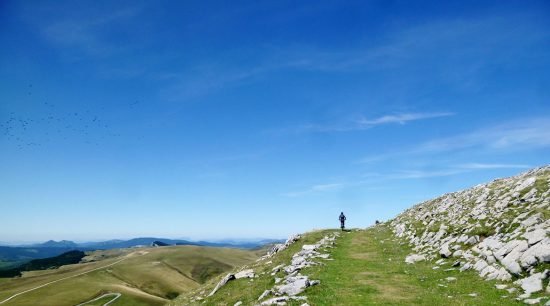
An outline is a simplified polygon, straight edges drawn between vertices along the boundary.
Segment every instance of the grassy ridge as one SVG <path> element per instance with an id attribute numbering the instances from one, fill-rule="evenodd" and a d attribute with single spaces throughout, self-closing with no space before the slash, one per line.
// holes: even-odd
<path id="1" fill-rule="evenodd" d="M 317 231 L 308 233 L 302 238 L 292 245 L 269 260 L 271 264 L 264 264 L 265 262 L 251 264 L 247 266 L 253 269 L 259 277 L 252 280 L 248 279 L 240 279 L 229 282 L 226 286 L 222 287 L 214 296 L 206 298 L 205 303 L 202 301 L 192 301 L 192 297 L 207 295 L 215 286 L 221 277 L 212 279 L 204 285 L 186 294 L 184 294 L 173 301 L 169 302 L 169 305 L 233 305 L 240 300 L 246 305 L 255 305 L 258 297 L 262 294 L 264 290 L 273 288 L 274 282 L 274 277 L 270 275 L 272 268 L 281 264 L 287 264 L 291 261 L 292 255 L 299 251 L 304 244 L 312 244 L 316 243 L 332 230 L 326 230 L 324 231 Z M 283 276 L 282 271 L 277 276 Z"/>
<path id="2" fill-rule="evenodd" d="M 495 289 L 495 282 L 484 281 L 475 273 L 471 271 L 460 272 L 456 270 L 450 271 L 444 271 L 451 268 L 450 264 L 444 265 L 439 269 L 433 270 L 434 263 L 428 262 L 419 262 L 413 265 L 405 264 L 404 259 L 411 251 L 409 247 L 396 241 L 387 227 L 379 226 L 367 230 L 346 234 L 340 239 L 338 248 L 333 249 L 332 255 L 335 260 L 320 268 L 314 267 L 308 273 L 312 278 L 321 280 L 321 285 L 309 288 L 307 292 L 310 305 L 442 305 L 450 304 L 455 305 L 519 305 L 516 301 L 509 298 L 501 298 L 508 292 Z M 456 281 L 447 281 L 446 277 L 455 277 Z M 476 293 L 475 298 L 468 295 Z"/>
<path id="3" fill-rule="evenodd" d="M 337 246 L 329 251 L 334 261 L 323 261 L 324 265 L 304 269 L 302 273 L 313 279 L 321 279 L 321 284 L 307 289 L 302 295 L 308 296 L 308 305 L 473 305 L 519 305 L 514 299 L 501 297 L 509 294 L 505 291 L 495 289 L 495 282 L 482 280 L 477 274 L 471 271 L 460 272 L 456 270 L 444 271 L 451 268 L 450 263 L 445 264 L 439 269 L 433 270 L 434 262 L 421 262 L 408 266 L 403 260 L 411 251 L 409 247 L 397 240 L 386 226 L 382 225 L 363 231 L 356 231 L 345 233 L 338 239 Z M 250 265 L 259 276 L 252 281 L 248 279 L 242 279 L 231 281 L 213 296 L 199 301 L 192 301 L 193 297 L 206 295 L 215 285 L 219 278 L 169 303 L 169 305 L 233 305 L 240 300 L 246 305 L 255 305 L 259 296 L 264 290 L 273 288 L 275 277 L 270 275 L 271 269 L 281 263 L 288 264 L 293 254 L 300 250 L 302 245 L 315 243 L 330 231 L 320 231 L 306 234 L 303 238 L 286 250 L 272 258 L 272 263 Z M 447 281 L 446 277 L 456 277 L 455 281 Z M 292 302 L 288 305 L 300 305 L 304 302 Z M 280 272 L 275 276 L 283 277 L 284 273 Z M 473 292 L 477 296 L 470 296 Z"/>
<path id="4" fill-rule="evenodd" d="M 235 249 L 188 246 L 172 246 L 174 247 L 150 248 L 135 250 L 121 250 L 119 256 L 111 250 L 105 253 L 97 252 L 89 257 L 97 261 L 81 264 L 64 266 L 56 270 L 34 271 L 29 273 L 25 272 L 21 278 L 15 278 L 0 282 L 0 301 L 14 294 L 63 277 L 74 275 L 113 263 L 125 257 L 127 258 L 112 266 L 95 271 L 53 284 L 19 296 L 4 305 L 73 305 L 81 303 L 108 292 L 119 292 L 123 295 L 111 305 L 162 305 L 179 294 L 200 286 L 200 282 L 211 277 L 220 270 L 206 271 L 196 280 L 193 275 L 193 271 L 199 267 L 209 266 L 216 262 L 221 269 L 229 269 L 246 264 L 257 258 L 255 252 Z"/>

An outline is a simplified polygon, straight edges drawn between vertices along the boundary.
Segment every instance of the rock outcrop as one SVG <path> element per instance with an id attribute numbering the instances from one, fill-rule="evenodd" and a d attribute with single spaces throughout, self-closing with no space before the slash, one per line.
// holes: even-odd
<path id="1" fill-rule="evenodd" d="M 235 273 L 230 273 L 221 279 L 215 287 L 208 296 L 213 296 L 218 290 L 224 286 L 230 281 L 237 279 L 246 278 L 253 278 L 256 276 L 253 269 L 245 269 Z M 273 256 L 277 253 L 287 248 L 295 242 L 299 240 L 302 237 L 299 235 L 294 235 L 287 239 L 287 241 L 283 244 L 278 244 L 271 248 L 265 256 L 261 257 L 258 261 L 264 260 Z"/>
<path id="2" fill-rule="evenodd" d="M 542 268 L 541 264 L 550 262 L 550 165 L 532 170 L 514 177 L 499 179 L 487 184 L 479 185 L 467 190 L 444 195 L 436 199 L 419 204 L 407 210 L 390 222 L 396 236 L 407 240 L 415 252 L 405 259 L 408 264 L 421 260 L 433 260 L 440 257 L 455 262 L 455 266 L 460 266 L 461 271 L 475 269 L 481 277 L 490 280 L 510 281 L 513 277 L 517 277 L 515 284 L 520 286 L 525 293 L 521 296 L 524 300 L 532 293 L 543 292 L 543 281 L 550 273 Z"/>
<path id="3" fill-rule="evenodd" d="M 303 245 L 301 250 L 293 255 L 291 262 L 287 265 L 280 265 L 273 268 L 271 276 L 275 276 L 275 286 L 271 290 L 266 290 L 259 296 L 258 301 L 261 301 L 271 295 L 276 296 L 261 302 L 261 305 L 286 305 L 287 301 L 294 300 L 307 300 L 306 296 L 298 296 L 307 288 L 319 284 L 319 280 L 312 280 L 306 275 L 301 274 L 301 270 L 307 267 L 322 264 L 313 259 L 329 259 L 329 254 L 321 253 L 322 250 L 333 246 L 337 237 L 340 235 L 337 231 L 332 234 L 326 236 L 317 243 L 313 245 Z M 281 279 L 275 275 L 283 270 L 286 275 Z"/>

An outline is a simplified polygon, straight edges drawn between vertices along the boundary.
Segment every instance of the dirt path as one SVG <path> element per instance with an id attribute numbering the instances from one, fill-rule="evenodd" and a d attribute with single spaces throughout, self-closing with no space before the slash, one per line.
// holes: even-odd
<path id="1" fill-rule="evenodd" d="M 106 293 L 108 294 L 104 294 L 98 297 L 83 303 L 77 305 L 75 306 L 80 306 L 88 304 L 109 296 L 113 296 L 115 297 L 104 304 L 103 305 L 103 306 L 107 306 L 112 303 L 122 295 L 121 293 Z"/>

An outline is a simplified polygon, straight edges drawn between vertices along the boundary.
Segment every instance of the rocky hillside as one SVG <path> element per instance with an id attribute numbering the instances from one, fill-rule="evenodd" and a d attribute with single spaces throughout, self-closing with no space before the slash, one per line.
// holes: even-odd
<path id="1" fill-rule="evenodd" d="M 302 235 L 293 235 L 284 243 L 274 245 L 267 253 L 251 265 L 244 266 L 237 270 L 226 275 L 211 288 L 213 284 L 200 288 L 189 296 L 184 296 L 175 302 L 175 305 L 193 305 L 197 304 L 218 305 L 280 305 L 295 304 L 308 306 L 304 291 L 309 288 L 318 285 L 321 281 L 312 279 L 305 273 L 304 268 L 324 265 L 327 260 L 332 260 L 327 251 L 335 246 L 335 240 L 341 233 L 334 231 L 318 232 Z M 323 237 L 311 245 L 312 240 L 317 239 L 319 236 Z M 248 281 L 243 283 L 243 279 Z"/>
<path id="2" fill-rule="evenodd" d="M 467 190 L 446 194 L 438 198 L 417 205 L 403 212 L 390 223 L 396 236 L 407 240 L 414 251 L 405 259 L 409 263 L 426 260 L 435 260 L 434 270 L 447 261 L 452 261 L 453 265 L 462 271 L 472 269 L 478 272 L 480 276 L 488 280 L 497 280 L 501 282 L 496 288 L 507 290 L 510 297 L 514 297 L 528 304 L 537 304 L 545 301 L 550 295 L 550 286 L 548 282 L 550 269 L 550 166 L 544 166 L 510 178 L 498 179 L 486 184 L 479 185 Z"/>

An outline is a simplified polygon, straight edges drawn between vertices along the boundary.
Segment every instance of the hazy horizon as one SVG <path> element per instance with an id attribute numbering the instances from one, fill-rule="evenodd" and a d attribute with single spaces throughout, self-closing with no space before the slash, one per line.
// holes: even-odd
<path id="1" fill-rule="evenodd" d="M 99 238 L 87 240 L 71 239 L 57 239 L 22 241 L 0 241 L 0 246 L 23 246 L 42 243 L 50 241 L 60 242 L 61 241 L 70 241 L 78 244 L 110 241 L 119 240 L 128 240 L 138 238 L 156 238 L 176 240 L 184 240 L 192 242 L 201 242 L 199 241 L 216 243 L 229 242 L 243 243 L 248 242 L 255 242 L 263 240 L 282 240 L 289 237 L 260 237 L 250 238 L 228 237 L 224 238 L 206 237 L 202 238 L 180 237 L 168 237 L 152 235 L 148 236 L 134 236 L 114 238 Z"/>
<path id="2" fill-rule="evenodd" d="M 550 163 L 550 5 L 548 1 L 442 1 L 257 2 L 49 1 L 4 1 L 0 2 L 0 146 L 0 202 L 2 206 L 0 241 L 101 240 L 125 237 L 192 237 L 200 239 L 267 237 L 281 238 L 313 229 L 338 227 L 338 213 L 345 212 L 349 227 L 365 227 L 377 220 L 386 220 L 421 201 Z"/>

